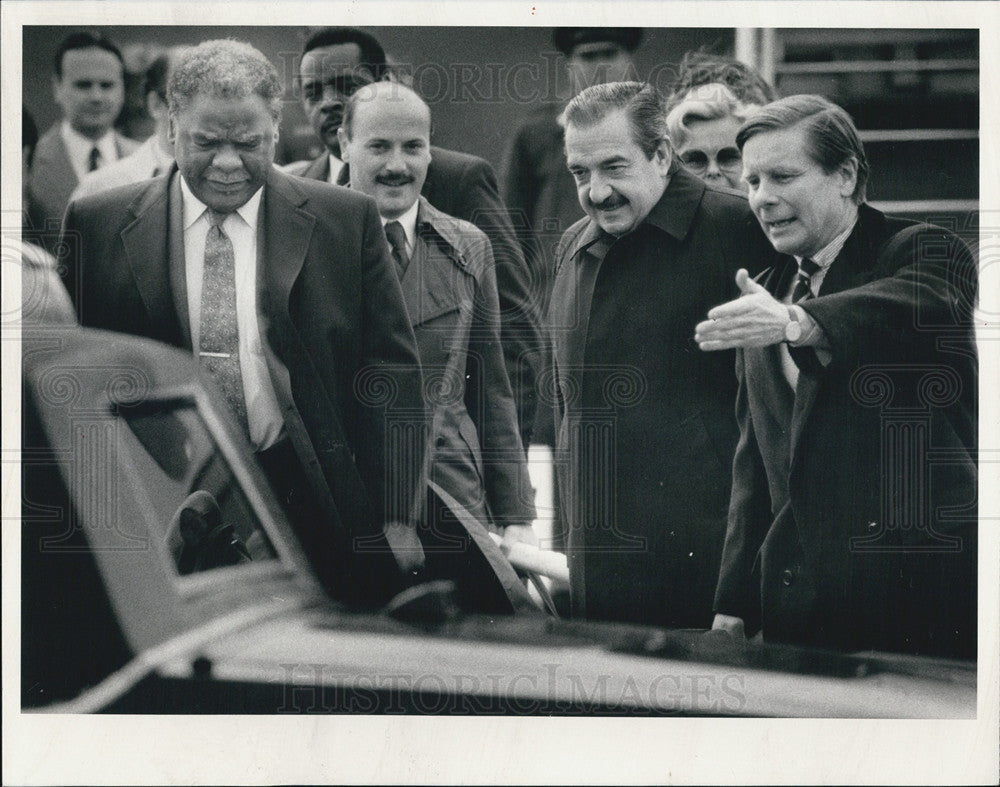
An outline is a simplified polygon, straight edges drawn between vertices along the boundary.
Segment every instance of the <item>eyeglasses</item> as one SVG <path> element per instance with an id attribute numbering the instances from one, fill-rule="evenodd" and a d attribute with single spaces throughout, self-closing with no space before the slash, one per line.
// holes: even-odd
<path id="1" fill-rule="evenodd" d="M 742 168 L 742 159 L 740 151 L 736 148 L 727 147 L 718 151 L 714 158 L 715 162 L 719 169 L 729 172 L 734 172 Z M 705 152 L 698 150 L 690 150 L 681 155 L 681 160 L 684 165 L 697 175 L 702 175 L 708 170 L 710 159 Z"/>

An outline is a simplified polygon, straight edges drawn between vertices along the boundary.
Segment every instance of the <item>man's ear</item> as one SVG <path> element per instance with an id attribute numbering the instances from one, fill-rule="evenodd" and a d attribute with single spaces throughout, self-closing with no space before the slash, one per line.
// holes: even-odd
<path id="1" fill-rule="evenodd" d="M 337 131 L 338 139 L 340 146 L 341 156 L 341 160 L 347 163 L 349 160 L 350 155 L 348 150 L 349 146 L 349 138 L 342 125 Z"/>
<path id="2" fill-rule="evenodd" d="M 857 159 L 852 156 L 841 164 L 838 168 L 837 172 L 841 180 L 840 192 L 841 196 L 848 197 L 853 196 L 857 184 L 858 164 Z"/>
<path id="3" fill-rule="evenodd" d="M 669 170 L 672 160 L 672 149 L 668 140 L 664 137 L 658 144 L 654 154 L 653 160 L 656 162 L 659 173 L 665 176 Z"/>

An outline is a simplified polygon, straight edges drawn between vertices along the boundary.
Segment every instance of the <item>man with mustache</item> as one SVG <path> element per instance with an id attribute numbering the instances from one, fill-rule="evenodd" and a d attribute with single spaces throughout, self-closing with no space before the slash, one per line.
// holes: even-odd
<path id="1" fill-rule="evenodd" d="M 709 627 L 725 529 L 732 457 L 737 437 L 733 356 L 699 353 L 692 337 L 703 308 L 729 300 L 736 293 L 732 279 L 738 266 L 759 269 L 771 252 L 742 195 L 708 186 L 678 164 L 668 143 L 663 100 L 649 83 L 619 82 L 589 87 L 571 100 L 561 115 L 568 168 L 575 180 L 579 202 L 587 215 L 564 234 L 557 249 L 555 281 L 549 316 L 554 348 L 557 476 L 567 531 L 573 614 L 675 627 Z"/>
<path id="2" fill-rule="evenodd" d="M 541 296 L 539 275 L 530 272 L 499 194 L 494 169 L 485 160 L 463 153 L 431 146 L 432 158 L 421 192 L 433 206 L 447 214 L 471 222 L 486 234 L 492 246 L 500 307 L 502 349 L 507 372 L 513 388 L 522 443 L 525 450 L 530 442 L 536 407 L 536 379 L 542 351 L 540 323 Z M 390 77 L 384 50 L 375 37 L 357 28 L 339 27 L 317 30 L 305 44 L 298 77 L 302 106 L 314 130 L 327 149 L 315 159 L 289 164 L 284 171 L 304 177 L 346 185 L 350 175 L 341 156 L 341 145 L 337 134 L 347 101 L 360 86 Z"/>
<path id="3" fill-rule="evenodd" d="M 491 529 L 503 531 L 505 540 L 534 542 L 532 492 L 517 427 L 514 403 L 501 352 L 496 284 L 490 244 L 484 233 L 470 223 L 448 216 L 435 208 L 420 194 L 431 162 L 430 109 L 414 91 L 398 83 L 378 82 L 359 89 L 349 101 L 339 134 L 342 157 L 350 166 L 350 187 L 375 198 L 390 245 L 424 372 L 426 409 L 431 423 L 429 480 L 442 490 L 446 505 L 456 501 L 477 520 L 481 536 Z M 433 502 L 422 531 L 430 575 L 440 574 L 457 580 L 463 597 L 479 609 L 489 609 L 491 603 L 481 598 L 487 587 L 477 553 L 464 545 L 468 527 L 456 529 L 456 516 Z"/>

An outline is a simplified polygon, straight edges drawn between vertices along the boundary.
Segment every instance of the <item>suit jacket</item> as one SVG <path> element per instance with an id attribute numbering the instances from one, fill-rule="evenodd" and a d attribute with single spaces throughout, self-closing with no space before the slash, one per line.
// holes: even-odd
<path id="1" fill-rule="evenodd" d="M 421 197 L 417 220 L 417 236 L 414 252 L 401 278 L 404 299 L 419 349 L 433 444 L 431 478 L 486 525 L 531 525 L 534 515 L 526 462 L 518 431 L 513 397 L 504 367 L 500 339 L 499 311 L 491 249 L 486 235 L 469 223 L 447 216 Z"/>
<path id="2" fill-rule="evenodd" d="M 333 535 L 335 552 L 327 562 L 338 586 L 348 591 L 360 587 L 384 596 L 397 588 L 366 582 L 374 564 L 385 568 L 386 550 L 380 534 L 384 520 L 406 520 L 422 475 L 422 456 L 423 408 L 418 355 L 375 204 L 370 198 L 336 187 L 296 179 L 271 168 L 265 185 L 259 222 L 258 305 L 264 349 L 288 433 L 326 520 L 316 526 Z M 191 349 L 183 259 L 182 203 L 176 167 L 166 176 L 98 194 L 70 204 L 65 223 L 66 238 L 71 240 L 71 287 L 83 324 L 152 338 Z"/>
<path id="3" fill-rule="evenodd" d="M 542 288 L 538 272 L 526 264 L 505 207 L 499 196 L 495 175 L 489 163 L 479 157 L 431 146 L 432 159 L 421 194 L 436 208 L 446 214 L 472 223 L 486 234 L 492 246 L 500 308 L 501 336 L 505 365 L 514 395 L 522 443 L 525 448 L 529 445 L 537 402 L 536 385 L 542 349 L 542 338 L 540 324 Z M 311 179 L 326 180 L 329 174 L 329 155 L 325 153 L 307 164 L 294 163 L 284 171 Z M 339 176 L 339 183 L 348 183 L 349 167 L 345 165 Z"/>
<path id="4" fill-rule="evenodd" d="M 977 361 L 971 314 L 976 295 L 976 267 L 970 252 L 957 238 L 941 228 L 892 219 L 862 205 L 857 224 L 823 281 L 819 296 L 801 304 L 823 330 L 831 347 L 832 361 L 824 367 L 807 347 L 791 350 L 800 373 L 794 393 L 782 373 L 778 345 L 738 352 L 740 442 L 734 461 L 734 485 L 722 568 L 715 605 L 718 612 L 744 617 L 751 632 L 761 626 L 766 638 L 845 649 L 879 649 L 970 657 L 975 655 Z M 778 298 L 786 293 L 796 269 L 794 258 L 785 257 L 760 280 Z"/>
<path id="5" fill-rule="evenodd" d="M 39 138 L 34 154 L 28 184 L 29 217 L 33 239 L 37 239 L 49 251 L 54 251 L 59 234 L 59 227 L 72 193 L 79 182 L 68 156 L 60 129 L 61 122 L 54 125 Z M 140 143 L 122 136 L 114 131 L 114 137 L 119 159 L 129 155 L 139 147 Z"/>
<path id="6" fill-rule="evenodd" d="M 562 513 L 567 531 L 573 615 L 683 627 L 709 627 L 725 528 L 732 458 L 737 432 L 734 411 L 736 388 L 732 353 L 703 353 L 693 341 L 694 328 L 710 308 L 736 296 L 735 273 L 740 266 L 760 270 L 771 251 L 742 194 L 710 188 L 676 165 L 663 196 L 638 228 L 616 240 L 587 218 L 575 224 L 562 238 L 550 314 L 556 379 L 556 466 Z"/>

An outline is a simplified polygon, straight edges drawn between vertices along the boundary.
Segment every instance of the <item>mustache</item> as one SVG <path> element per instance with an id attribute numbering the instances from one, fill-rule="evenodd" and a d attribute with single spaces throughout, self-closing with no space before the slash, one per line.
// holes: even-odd
<path id="1" fill-rule="evenodd" d="M 409 175 L 380 175 L 375 178 L 376 182 L 382 185 L 391 186 L 402 186 L 413 182 L 414 178 Z"/>
<path id="2" fill-rule="evenodd" d="M 612 210 L 623 206 L 628 203 L 627 199 L 620 195 L 612 195 L 600 203 L 596 203 L 588 199 L 588 202 L 591 207 L 596 210 Z"/>

